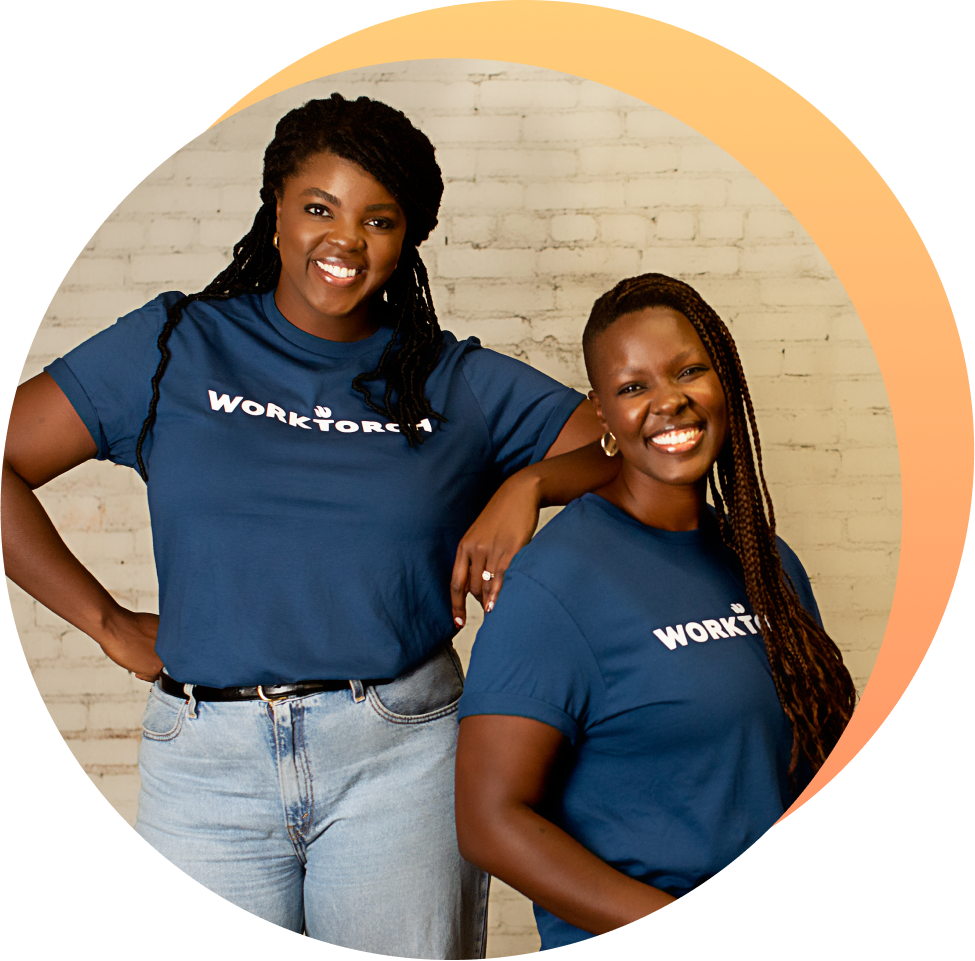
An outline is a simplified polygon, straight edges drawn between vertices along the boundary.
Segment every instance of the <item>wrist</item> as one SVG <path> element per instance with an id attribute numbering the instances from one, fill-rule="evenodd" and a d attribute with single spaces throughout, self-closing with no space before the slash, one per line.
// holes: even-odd
<path id="1" fill-rule="evenodd" d="M 82 631 L 91 637 L 102 646 L 118 637 L 122 632 L 122 623 L 131 612 L 122 607 L 108 595 L 103 600 L 85 619 L 85 623 L 77 625 Z"/>

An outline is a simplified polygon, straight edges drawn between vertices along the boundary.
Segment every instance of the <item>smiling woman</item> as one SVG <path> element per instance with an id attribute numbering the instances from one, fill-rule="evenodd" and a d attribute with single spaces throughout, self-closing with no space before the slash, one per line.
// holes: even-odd
<path id="1" fill-rule="evenodd" d="M 581 395 L 527 365 L 440 330 L 418 247 L 436 225 L 443 184 L 431 143 L 401 112 L 365 97 L 349 102 L 337 94 L 293 110 L 280 121 L 265 154 L 260 208 L 227 267 L 199 293 L 166 292 L 56 360 L 18 389 L 3 466 L 3 545 L 7 573 L 38 600 L 96 640 L 112 660 L 153 685 L 142 720 L 138 832 L 173 863 L 230 901 L 284 927 L 358 950 L 418 958 L 472 958 L 484 954 L 486 879 L 457 850 L 452 795 L 457 703 L 464 680 L 451 640 L 463 622 L 468 588 L 490 609 L 509 559 L 532 535 L 541 505 L 560 503 L 605 482 L 617 472 L 598 452 L 595 410 Z M 160 616 L 123 608 L 70 552 L 32 491 L 91 457 L 135 468 L 147 482 L 160 594 Z"/>
<path id="2" fill-rule="evenodd" d="M 797 557 L 775 534 L 775 519 L 762 471 L 757 425 L 734 342 L 725 324 L 692 288 L 667 276 L 649 274 L 623 281 L 595 303 L 583 336 L 586 363 L 609 454 L 616 443 L 623 468 L 613 482 L 566 507 L 516 558 L 495 612 L 478 634 L 462 704 L 456 790 L 458 836 L 462 854 L 532 898 L 543 949 L 573 943 L 645 916 L 693 889 L 730 863 L 782 816 L 836 744 L 854 709 L 855 688 L 838 650 L 823 628 L 808 579 Z"/>

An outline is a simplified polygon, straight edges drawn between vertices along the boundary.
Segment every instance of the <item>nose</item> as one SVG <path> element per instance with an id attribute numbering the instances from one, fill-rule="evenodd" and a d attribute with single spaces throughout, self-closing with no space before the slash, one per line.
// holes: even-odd
<path id="1" fill-rule="evenodd" d="M 330 226 L 326 234 L 325 239 L 328 244 L 347 252 L 355 252 L 363 249 L 365 245 L 365 234 L 358 225 L 352 222 L 343 222 L 337 219 Z"/>
<path id="2" fill-rule="evenodd" d="M 677 385 L 670 383 L 659 386 L 650 397 L 651 413 L 662 416 L 670 416 L 680 413 L 688 404 L 687 398 Z"/>

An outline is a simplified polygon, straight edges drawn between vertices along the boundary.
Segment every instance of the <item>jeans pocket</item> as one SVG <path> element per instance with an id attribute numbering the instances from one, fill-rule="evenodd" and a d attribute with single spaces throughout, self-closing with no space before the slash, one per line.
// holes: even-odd
<path id="1" fill-rule="evenodd" d="M 155 686 L 151 689 L 142 721 L 143 736 L 152 740 L 167 741 L 176 738 L 180 732 L 186 712 L 188 702 L 163 694 L 162 695 Z"/>
<path id="2" fill-rule="evenodd" d="M 380 716 L 395 723 L 418 724 L 456 712 L 463 689 L 463 674 L 459 659 L 451 645 L 441 648 L 425 661 L 409 672 L 386 684 L 371 686 L 367 693 L 369 703 Z"/>

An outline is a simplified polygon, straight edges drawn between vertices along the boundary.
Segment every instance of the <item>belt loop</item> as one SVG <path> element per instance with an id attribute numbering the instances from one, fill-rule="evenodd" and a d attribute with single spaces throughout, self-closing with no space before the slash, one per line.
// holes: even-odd
<path id="1" fill-rule="evenodd" d="M 350 686 L 353 694 L 353 698 L 356 703 L 359 703 L 365 700 L 365 691 L 361 680 L 350 680 Z"/>
<path id="2" fill-rule="evenodd" d="M 194 719 L 197 717 L 196 710 L 197 701 L 193 695 L 193 690 L 195 685 L 187 683 L 183 685 L 183 689 L 188 701 L 188 717 Z"/>

